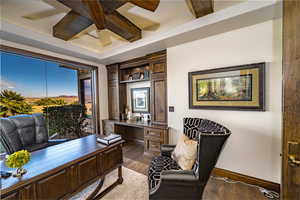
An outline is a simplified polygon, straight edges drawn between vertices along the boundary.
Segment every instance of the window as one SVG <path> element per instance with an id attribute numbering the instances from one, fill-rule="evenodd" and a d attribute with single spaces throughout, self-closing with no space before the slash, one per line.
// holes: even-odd
<path id="1" fill-rule="evenodd" d="M 43 113 L 46 118 L 48 125 L 48 131 L 50 136 L 54 136 L 58 138 L 74 138 L 97 132 L 96 131 L 97 122 L 94 110 L 95 102 L 93 96 L 94 85 L 92 83 L 92 75 L 97 70 L 91 69 L 85 69 L 75 66 L 66 66 L 59 63 L 11 53 L 1 52 L 0 85 L 0 117 L 7 117 L 22 114 Z M 75 134 L 76 131 L 67 131 L 68 127 L 63 127 L 57 128 L 58 121 L 67 120 L 75 120 L 55 113 L 72 112 L 72 109 L 81 109 L 87 112 L 77 116 L 85 119 L 81 126 L 75 126 L 80 130 L 80 134 Z M 71 123 L 65 123 L 65 126 L 71 126 Z M 76 116 L 74 114 L 65 116 Z"/>

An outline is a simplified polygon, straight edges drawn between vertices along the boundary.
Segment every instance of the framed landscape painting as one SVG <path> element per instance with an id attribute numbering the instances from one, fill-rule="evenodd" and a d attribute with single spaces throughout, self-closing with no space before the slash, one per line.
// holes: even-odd
<path id="1" fill-rule="evenodd" d="M 135 113 L 148 113 L 150 112 L 149 105 L 150 93 L 150 89 L 149 87 L 146 87 L 142 88 L 132 88 L 131 91 L 131 98 L 132 112 Z"/>
<path id="2" fill-rule="evenodd" d="M 189 109 L 212 109 L 235 110 L 265 111 L 265 63 L 257 63 L 255 64 L 250 64 L 238 66 L 193 72 L 189 72 Z"/>

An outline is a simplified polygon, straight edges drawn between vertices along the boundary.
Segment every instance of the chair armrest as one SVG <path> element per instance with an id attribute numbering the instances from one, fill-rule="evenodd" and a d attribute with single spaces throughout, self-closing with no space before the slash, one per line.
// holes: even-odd
<path id="1" fill-rule="evenodd" d="M 198 186 L 197 181 L 198 183 L 198 178 L 194 175 L 193 171 L 181 170 L 169 170 L 167 171 L 162 171 L 160 179 L 160 183 L 154 188 L 150 191 L 150 194 L 149 199 L 151 200 L 172 199 L 176 200 L 187 199 L 202 199 L 197 197 L 199 197 Z M 175 187 L 176 188 L 176 192 L 174 192 Z"/>
<path id="2" fill-rule="evenodd" d="M 178 183 L 181 185 L 186 183 L 189 184 L 193 182 L 193 183 L 199 180 L 198 179 L 192 170 L 168 170 L 166 171 L 162 171 L 161 176 L 161 183 L 163 184 L 168 183 L 166 184 L 170 183 L 174 185 L 174 184 Z"/>
<path id="3" fill-rule="evenodd" d="M 164 156 L 171 157 L 171 155 L 174 150 L 176 146 L 177 145 L 172 145 L 165 144 L 161 145 L 161 155 Z"/>
<path id="4" fill-rule="evenodd" d="M 50 139 L 49 138 L 48 143 L 55 144 L 57 144 L 62 143 L 68 141 L 68 139 Z"/>

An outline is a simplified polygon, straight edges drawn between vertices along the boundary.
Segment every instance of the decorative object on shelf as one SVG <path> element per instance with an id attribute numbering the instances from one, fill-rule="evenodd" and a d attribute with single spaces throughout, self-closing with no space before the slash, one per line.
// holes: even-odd
<path id="1" fill-rule="evenodd" d="M 141 73 L 140 72 L 136 72 L 132 74 L 133 81 L 134 80 L 139 80 L 140 78 Z"/>
<path id="2" fill-rule="evenodd" d="M 144 73 L 144 79 L 149 79 L 149 70 L 145 70 Z"/>
<path id="3" fill-rule="evenodd" d="M 250 64 L 216 69 L 199 71 L 193 72 L 189 72 L 189 109 L 211 109 L 236 110 L 265 111 L 265 63 L 257 63 L 255 64 Z"/>
<path id="4" fill-rule="evenodd" d="M 131 111 L 127 105 L 125 109 L 126 116 L 126 120 L 131 120 L 132 119 L 132 115 Z"/>
<path id="5" fill-rule="evenodd" d="M 15 172 L 13 174 L 14 177 L 20 177 L 26 173 L 28 171 L 22 167 L 30 161 L 31 155 L 27 150 L 20 150 L 8 156 L 7 160 L 6 161 L 6 165 L 11 168 L 16 168 Z"/>
<path id="6" fill-rule="evenodd" d="M 140 79 L 143 80 L 144 79 L 144 75 L 143 71 L 140 75 Z"/>
<path id="7" fill-rule="evenodd" d="M 128 78 L 128 80 L 133 80 L 133 76 L 131 75 L 129 75 Z"/>
<path id="8" fill-rule="evenodd" d="M 149 113 L 150 111 L 149 107 L 150 95 L 150 89 L 149 87 L 146 87 L 142 88 L 132 88 L 131 91 L 131 96 L 132 112 L 135 113 Z"/>

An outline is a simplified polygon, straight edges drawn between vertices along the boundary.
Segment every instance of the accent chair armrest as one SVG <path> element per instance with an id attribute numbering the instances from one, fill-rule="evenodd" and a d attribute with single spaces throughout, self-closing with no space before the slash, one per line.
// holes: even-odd
<path id="1" fill-rule="evenodd" d="M 161 180 L 162 184 L 167 183 L 175 184 L 179 183 L 181 185 L 187 183 L 185 184 L 189 184 L 192 182 L 198 181 L 198 178 L 197 178 L 192 170 L 168 170 L 166 171 L 162 171 L 161 176 Z"/>
<path id="2" fill-rule="evenodd" d="M 156 200 L 167 199 L 177 200 L 188 199 L 202 199 L 200 198 L 199 198 L 199 194 L 197 186 L 198 179 L 194 173 L 193 171 L 181 170 L 168 170 L 166 171 L 162 171 L 160 182 L 157 187 L 150 191 L 150 199 Z M 176 192 L 174 192 L 174 188 L 176 188 Z"/>
<path id="3" fill-rule="evenodd" d="M 171 155 L 174 150 L 176 146 L 176 145 L 163 144 L 162 146 L 161 144 L 161 155 L 164 156 L 171 157 Z"/>

